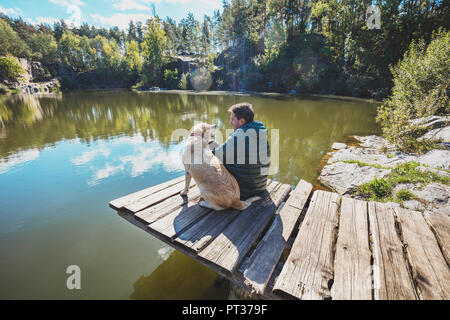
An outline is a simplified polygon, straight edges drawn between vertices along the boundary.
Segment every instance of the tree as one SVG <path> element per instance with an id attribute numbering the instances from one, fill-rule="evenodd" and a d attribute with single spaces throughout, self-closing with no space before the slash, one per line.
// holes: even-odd
<path id="1" fill-rule="evenodd" d="M 412 42 L 409 49 L 405 54 L 403 59 L 392 69 L 394 80 L 394 86 L 392 96 L 379 108 L 377 120 L 381 123 L 384 135 L 391 141 L 406 150 L 414 143 L 412 135 L 417 128 L 410 120 L 441 113 L 450 113 L 448 94 L 450 86 L 450 66 L 449 62 L 450 58 L 450 31 L 445 32 L 441 30 L 433 36 L 433 39 L 427 48 L 423 40 Z"/>
<path id="2" fill-rule="evenodd" d="M 166 51 L 168 47 L 166 35 L 159 22 L 157 18 L 150 18 L 147 23 L 147 27 L 148 31 L 145 35 L 144 41 L 142 45 L 142 49 L 144 60 L 144 75 L 143 73 L 144 81 L 148 84 L 158 84 L 162 75 L 162 67 L 166 61 Z"/>
<path id="3" fill-rule="evenodd" d="M 11 27 L 4 19 L 0 19 L 0 55 L 4 55 L 11 54 L 18 57 L 27 57 L 31 54 L 30 50 L 26 44 Z"/>
<path id="4" fill-rule="evenodd" d="M 57 43 L 52 34 L 42 33 L 41 32 L 30 35 L 27 42 L 29 46 L 33 53 L 33 58 L 47 64 L 56 62 L 57 59 L 58 47 Z"/>
<path id="5" fill-rule="evenodd" d="M 5 56 L 7 57 L 0 57 L 0 79 L 8 79 L 14 81 L 15 81 L 19 80 L 21 75 L 25 73 L 25 71 L 22 67 L 18 60 L 14 57 L 10 55 Z"/>

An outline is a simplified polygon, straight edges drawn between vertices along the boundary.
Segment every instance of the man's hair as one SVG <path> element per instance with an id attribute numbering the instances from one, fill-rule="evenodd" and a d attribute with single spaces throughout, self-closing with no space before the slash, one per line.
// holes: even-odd
<path id="1" fill-rule="evenodd" d="M 251 104 L 246 102 L 242 103 L 241 103 L 231 106 L 228 110 L 229 112 L 233 112 L 237 119 L 244 119 L 246 123 L 247 124 L 253 121 L 254 121 L 254 112 Z"/>

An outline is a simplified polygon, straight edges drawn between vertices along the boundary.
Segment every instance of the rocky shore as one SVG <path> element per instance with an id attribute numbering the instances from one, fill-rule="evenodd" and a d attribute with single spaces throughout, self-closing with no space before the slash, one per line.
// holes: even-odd
<path id="1" fill-rule="evenodd" d="M 396 151 L 395 147 L 380 136 L 352 136 L 358 142 L 351 146 L 344 143 L 336 143 L 332 145 L 333 150 L 326 155 L 328 159 L 320 174 L 319 182 L 337 193 L 367 200 L 374 200 L 394 203 L 399 206 L 420 211 L 429 210 L 444 214 L 450 215 L 450 125 L 449 127 L 450 117 L 439 117 L 435 116 L 416 120 L 420 122 L 421 127 L 429 130 L 421 139 L 429 139 L 434 141 L 438 147 L 422 155 Z"/>

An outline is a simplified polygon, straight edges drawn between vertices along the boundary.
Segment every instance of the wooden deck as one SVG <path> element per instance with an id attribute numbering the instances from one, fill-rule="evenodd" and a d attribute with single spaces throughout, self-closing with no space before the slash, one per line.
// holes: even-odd
<path id="1" fill-rule="evenodd" d="M 242 212 L 234 210 L 214 211 L 199 206 L 200 193 L 193 180 L 187 199 L 178 195 L 184 189 L 184 176 L 111 201 L 109 204 L 120 216 L 178 250 L 199 261 L 248 291 L 256 298 L 267 299 L 361 299 L 365 300 L 430 299 L 450 299 L 450 217 L 442 214 L 410 211 L 375 202 L 366 202 L 324 191 L 312 192 L 312 185 L 302 180 L 292 191 L 291 186 L 270 180 L 261 199 Z"/>

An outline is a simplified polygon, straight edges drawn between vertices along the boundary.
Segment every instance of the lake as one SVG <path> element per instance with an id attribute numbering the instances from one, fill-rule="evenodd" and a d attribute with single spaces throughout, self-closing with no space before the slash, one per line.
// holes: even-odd
<path id="1" fill-rule="evenodd" d="M 171 139 L 175 129 L 189 129 L 199 121 L 217 124 L 222 136 L 230 128 L 228 108 L 235 103 L 252 102 L 256 115 L 255 119 L 264 122 L 270 133 L 277 132 L 279 137 L 278 147 L 271 144 L 272 150 L 279 149 L 278 170 L 274 171 L 272 179 L 295 185 L 302 179 L 315 183 L 319 174 L 318 169 L 321 158 L 330 150 L 333 142 L 342 140 L 347 135 L 379 134 L 380 130 L 375 121 L 377 103 L 364 100 L 314 96 L 296 97 L 281 95 L 240 95 L 224 93 L 210 93 L 94 91 L 66 93 L 54 96 L 18 96 L 0 97 L 0 257 L 0 299 L 227 299 L 229 288 L 227 282 L 217 283 L 217 274 L 190 258 L 178 252 L 122 219 L 108 205 L 109 201 L 122 196 L 177 177 L 184 174 L 180 156 L 184 143 Z M 65 284 L 69 276 L 66 272 L 69 265 L 78 265 L 81 271 L 81 290 L 69 290 Z"/>

